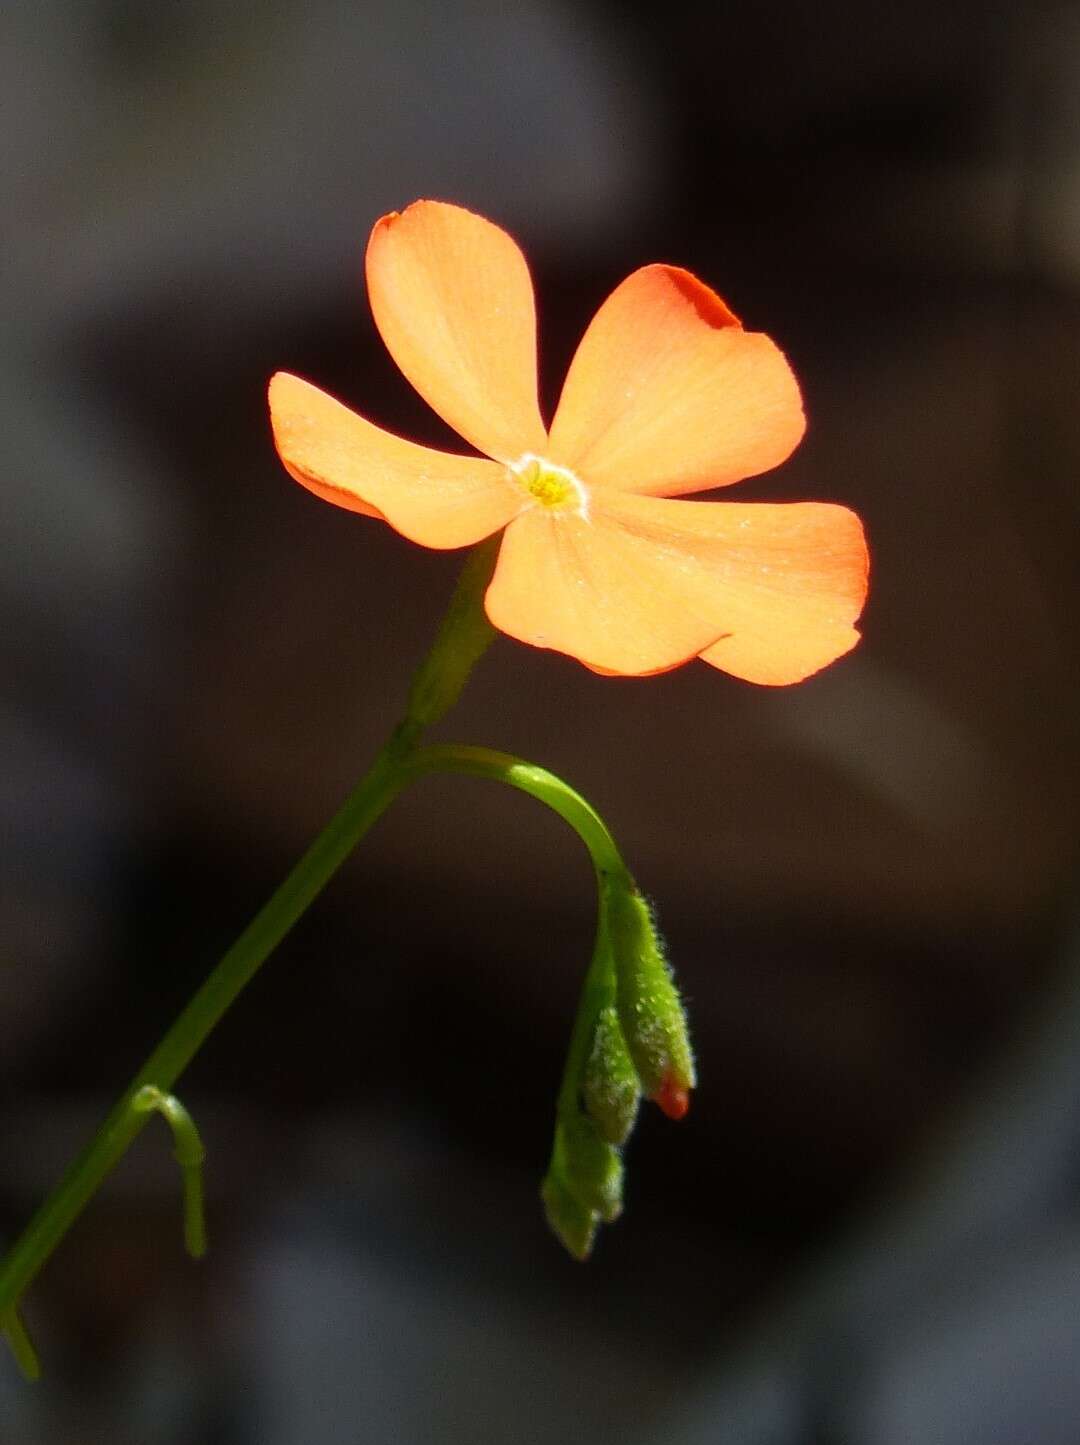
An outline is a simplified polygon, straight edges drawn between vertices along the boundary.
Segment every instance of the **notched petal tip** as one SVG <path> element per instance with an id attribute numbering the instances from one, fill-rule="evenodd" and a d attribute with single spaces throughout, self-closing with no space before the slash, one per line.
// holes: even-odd
<path id="1" fill-rule="evenodd" d="M 790 637 L 765 650 L 759 642 L 750 648 L 738 645 L 732 638 L 724 639 L 700 655 L 702 661 L 744 682 L 759 686 L 779 688 L 799 684 L 815 676 L 853 651 L 862 639 L 862 633 L 856 627 L 839 627 L 830 632 L 820 628 L 810 642 Z"/>
<path id="2" fill-rule="evenodd" d="M 369 246 L 376 236 L 382 232 L 389 231 L 395 221 L 400 218 L 401 212 L 394 210 L 384 214 L 377 219 L 373 225 L 369 234 Z"/>
<path id="3" fill-rule="evenodd" d="M 747 576 L 744 604 L 733 631 L 700 654 L 703 661 L 744 681 L 763 686 L 781 687 L 803 682 L 853 650 L 862 639 L 857 624 L 868 596 L 870 556 L 862 521 L 854 511 L 835 503 L 797 503 L 789 504 L 747 504 L 748 515 L 758 511 L 766 525 L 752 545 L 747 560 L 757 551 L 757 560 Z"/>
<path id="4" fill-rule="evenodd" d="M 710 287 L 687 269 L 667 263 L 654 263 L 640 269 L 645 273 L 656 273 L 663 276 L 686 301 L 706 324 L 714 328 L 736 327 L 742 329 L 743 323 L 722 298 Z"/>
<path id="5" fill-rule="evenodd" d="M 466 214 L 475 214 L 453 203 L 429 198 L 419 198 L 410 202 L 400 210 L 394 209 L 383 214 L 373 224 L 369 239 L 369 245 L 377 233 L 389 233 L 395 228 L 396 224 L 426 210 L 440 210 L 464 212 Z"/>

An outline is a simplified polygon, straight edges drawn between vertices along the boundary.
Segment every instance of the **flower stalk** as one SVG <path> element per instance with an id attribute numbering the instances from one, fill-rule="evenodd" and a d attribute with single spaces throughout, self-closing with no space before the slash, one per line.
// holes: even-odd
<path id="1" fill-rule="evenodd" d="M 611 1127 L 581 1111 L 582 1083 L 597 1046 L 599 1019 L 614 1017 L 615 975 L 605 903 L 613 886 L 619 894 L 635 888 L 612 836 L 594 807 L 560 779 L 539 766 L 493 749 L 456 744 L 421 745 L 422 734 L 450 710 L 494 634 L 483 612 L 483 596 L 494 566 L 495 548 L 491 542 L 471 552 L 431 650 L 415 674 L 405 714 L 356 788 L 202 985 L 131 1082 L 97 1132 L 0 1265 L 0 1328 L 28 1380 L 40 1374 L 35 1352 L 17 1311 L 22 1296 L 100 1187 L 156 1111 L 169 1122 L 183 1179 L 185 1245 L 195 1259 L 206 1249 L 202 1175 L 203 1143 L 190 1116 L 171 1092 L 174 1083 L 247 984 L 401 790 L 427 774 L 442 772 L 487 778 L 524 791 L 557 813 L 578 833 L 590 855 L 597 880 L 600 919 L 593 959 L 586 977 L 557 1106 L 555 1153 L 543 1193 L 552 1224 L 574 1255 L 587 1255 L 599 1220 L 616 1218 L 621 1204 L 621 1163 L 609 1137 Z"/>
<path id="2" fill-rule="evenodd" d="M 434 645 L 417 672 L 407 711 L 356 788 L 202 985 L 136 1075 L 85 1150 L 80 1154 L 0 1265 L 0 1315 L 5 1335 L 27 1373 L 27 1343 L 15 1312 L 19 1300 L 94 1195 L 146 1125 L 160 1100 L 164 1103 L 178 1077 L 248 983 L 409 780 L 409 764 L 422 730 L 450 708 L 487 644 L 482 623 L 484 591 L 495 559 L 490 547 L 477 549 L 469 555 Z M 199 1245 L 200 1200 L 193 1197 L 192 1173 L 185 1172 L 188 1246 Z"/>

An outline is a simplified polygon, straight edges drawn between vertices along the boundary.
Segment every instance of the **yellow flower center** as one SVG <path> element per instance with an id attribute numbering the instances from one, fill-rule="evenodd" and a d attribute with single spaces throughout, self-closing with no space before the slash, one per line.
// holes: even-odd
<path id="1" fill-rule="evenodd" d="M 570 470 L 531 453 L 526 453 L 516 462 L 509 465 L 518 483 L 535 502 L 546 509 L 555 512 L 573 512 L 583 517 L 587 516 L 587 494 L 584 485 Z"/>

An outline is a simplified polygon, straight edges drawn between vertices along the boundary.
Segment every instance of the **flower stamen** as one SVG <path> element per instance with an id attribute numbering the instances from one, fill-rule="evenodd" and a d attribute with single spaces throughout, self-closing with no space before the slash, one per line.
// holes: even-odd
<path id="1" fill-rule="evenodd" d="M 571 471 L 532 453 L 524 453 L 517 462 L 508 464 L 517 481 L 534 501 L 547 510 L 555 512 L 571 512 L 582 517 L 588 516 L 588 497 L 584 485 Z"/>

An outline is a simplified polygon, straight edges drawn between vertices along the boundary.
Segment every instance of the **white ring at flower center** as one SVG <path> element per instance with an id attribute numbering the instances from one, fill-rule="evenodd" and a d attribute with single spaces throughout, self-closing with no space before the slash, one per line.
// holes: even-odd
<path id="1" fill-rule="evenodd" d="M 570 514 L 588 519 L 588 492 L 581 480 L 570 470 L 531 452 L 526 452 L 515 462 L 508 464 L 517 482 L 528 495 L 533 504 L 555 515 Z"/>

